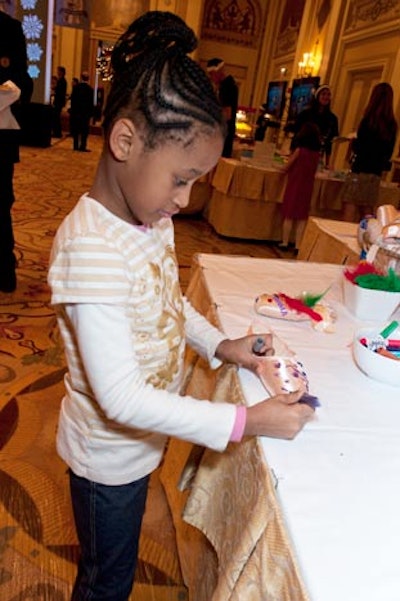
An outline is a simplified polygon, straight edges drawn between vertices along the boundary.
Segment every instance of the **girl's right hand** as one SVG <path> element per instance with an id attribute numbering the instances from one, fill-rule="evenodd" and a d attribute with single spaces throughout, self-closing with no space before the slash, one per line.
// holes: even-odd
<path id="1" fill-rule="evenodd" d="M 265 400 L 251 407 L 247 407 L 247 417 L 244 435 L 261 436 L 265 436 L 274 438 L 293 439 L 306 423 L 312 419 L 314 415 L 314 410 L 304 403 L 298 402 L 304 392 L 297 391 L 295 392 L 280 394 Z"/>

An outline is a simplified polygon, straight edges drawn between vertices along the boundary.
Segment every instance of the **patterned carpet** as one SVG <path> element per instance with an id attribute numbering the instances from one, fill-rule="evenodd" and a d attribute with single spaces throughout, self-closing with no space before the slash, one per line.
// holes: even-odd
<path id="1" fill-rule="evenodd" d="M 49 253 L 53 237 L 60 221 L 90 184 L 101 147 L 101 138 L 92 136 L 89 140 L 91 153 L 73 153 L 71 137 L 58 140 L 49 148 L 21 148 L 21 162 L 16 166 L 15 179 L 16 202 L 13 211 L 18 267 L 17 273 L 18 285 L 14 294 L 0 294 L 0 601 L 67 601 L 74 578 L 78 549 L 73 524 L 67 484 L 66 467 L 55 452 L 55 434 L 59 404 L 63 393 L 64 358 L 53 312 L 49 304 L 49 291 L 46 280 Z M 180 573 L 171 519 L 162 488 L 155 473 L 152 479 L 140 548 L 140 564 L 132 601 L 184 601 L 187 597 Z M 201 217 L 188 215 L 176 218 L 176 240 L 182 286 L 184 290 L 190 277 L 191 258 L 195 252 L 206 252 L 271 257 L 279 256 L 278 251 L 264 243 L 228 240 L 218 237 Z"/>

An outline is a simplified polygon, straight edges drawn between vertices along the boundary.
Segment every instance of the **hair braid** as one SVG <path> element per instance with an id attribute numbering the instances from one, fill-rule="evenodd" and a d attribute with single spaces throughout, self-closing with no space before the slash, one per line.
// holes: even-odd
<path id="1" fill-rule="evenodd" d="M 144 142 L 151 147 L 162 134 L 169 130 L 169 136 L 182 136 L 182 132 L 193 132 L 193 127 L 199 126 L 224 129 L 224 122 L 220 105 L 208 76 L 198 63 L 187 55 L 197 47 L 197 40 L 194 33 L 180 17 L 168 12 L 150 11 L 135 20 L 117 42 L 111 55 L 111 87 L 104 112 L 103 126 L 106 134 L 116 119 L 121 116 L 139 119 L 146 128 L 147 138 Z"/>

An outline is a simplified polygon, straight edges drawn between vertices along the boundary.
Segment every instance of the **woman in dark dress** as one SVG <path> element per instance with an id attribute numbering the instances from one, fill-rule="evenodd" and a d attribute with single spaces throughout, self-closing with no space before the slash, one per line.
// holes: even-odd
<path id="1" fill-rule="evenodd" d="M 351 170 L 346 179 L 342 192 L 342 220 L 351 222 L 358 221 L 366 215 L 374 213 L 379 197 L 380 182 L 383 172 L 391 169 L 390 161 L 394 148 L 398 126 L 394 116 L 393 105 L 393 90 L 390 84 L 383 82 L 376 85 L 373 89 L 367 106 L 358 128 L 356 137 L 352 144 L 353 157 Z"/>

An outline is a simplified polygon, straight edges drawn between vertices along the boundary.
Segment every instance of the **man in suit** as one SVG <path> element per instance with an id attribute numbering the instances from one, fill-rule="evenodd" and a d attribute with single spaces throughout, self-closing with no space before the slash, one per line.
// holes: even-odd
<path id="1" fill-rule="evenodd" d="M 73 140 L 73 149 L 77 151 L 88 152 L 87 146 L 87 142 L 90 126 L 90 120 L 93 116 L 94 112 L 94 91 L 88 82 L 89 80 L 89 73 L 83 72 L 81 76 L 81 81 L 74 86 L 71 96 L 70 119 L 70 129 Z"/>
<path id="2" fill-rule="evenodd" d="M 235 135 L 236 121 L 236 114 L 238 106 L 238 87 L 234 78 L 230 75 L 226 74 L 224 61 L 219 58 L 213 58 L 208 61 L 207 66 L 207 71 L 211 80 L 214 85 L 218 95 L 226 121 L 227 127 L 227 134 L 225 140 L 222 156 L 228 158 L 232 156 L 233 144 Z"/>
<path id="3" fill-rule="evenodd" d="M 61 118 L 62 110 L 66 104 L 67 94 L 66 68 L 60 65 L 57 69 L 57 79 L 54 92 L 53 107 L 53 137 L 58 138 L 62 138 L 62 125 Z"/>
<path id="4" fill-rule="evenodd" d="M 12 224 L 11 210 L 14 200 L 13 180 L 14 170 L 14 164 L 19 161 L 19 154 L 20 132 L 17 122 L 13 119 L 4 119 L 4 111 L 2 111 L 4 120 L 0 120 L 0 292 L 13 292 L 16 287 L 16 261 L 14 253 L 14 240 Z M 9 80 L 20 89 L 22 100 L 30 100 L 25 95 L 31 93 L 25 91 L 31 82 L 27 72 L 27 62 L 26 43 L 21 23 L 0 10 L 0 94 L 3 94 L 3 100 L 9 92 L 4 84 Z"/>

